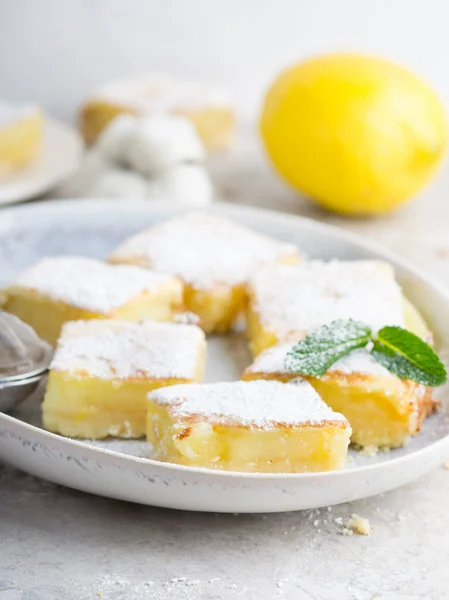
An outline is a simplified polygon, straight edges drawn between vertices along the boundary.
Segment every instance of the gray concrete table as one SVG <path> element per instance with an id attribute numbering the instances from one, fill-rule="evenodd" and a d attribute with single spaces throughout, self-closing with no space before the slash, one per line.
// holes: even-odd
<path id="1" fill-rule="evenodd" d="M 327 509 L 272 515 L 225 515 L 185 513 L 123 503 L 80 493 L 44 482 L 0 464 L 0 600 L 62 600 L 225 599 L 238 598 L 264 600 L 287 598 L 295 600 L 441 600 L 449 598 L 449 471 L 442 467 L 412 484 L 395 491 L 370 499 Z M 346 220 L 327 214 L 298 198 L 270 173 L 256 144 L 248 137 L 234 153 L 211 164 L 211 171 L 223 196 L 229 201 L 272 207 L 328 221 L 373 238 L 402 253 L 449 284 L 449 169 L 413 204 L 393 216 L 372 220 Z M 353 513 L 368 518 L 374 529 L 370 536 L 342 535 L 342 525 Z M 61 189 L 52 195 L 63 195 L 67 190 Z"/>

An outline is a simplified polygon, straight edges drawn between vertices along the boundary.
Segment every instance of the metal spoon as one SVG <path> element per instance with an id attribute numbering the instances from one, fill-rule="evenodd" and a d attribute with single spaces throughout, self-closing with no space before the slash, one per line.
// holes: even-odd
<path id="1" fill-rule="evenodd" d="M 36 390 L 39 384 L 46 375 L 53 355 L 53 350 L 49 344 L 37 336 L 36 332 L 28 325 L 15 316 L 4 311 L 0 311 L 0 411 L 8 411 Z"/>

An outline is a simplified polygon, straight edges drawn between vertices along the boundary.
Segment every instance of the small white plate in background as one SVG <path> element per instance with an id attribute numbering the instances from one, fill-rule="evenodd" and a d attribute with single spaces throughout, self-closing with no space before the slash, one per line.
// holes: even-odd
<path id="1" fill-rule="evenodd" d="M 16 203 L 34 198 L 48 192 L 76 172 L 80 164 L 83 151 L 83 142 L 77 131 L 68 125 L 53 119 L 45 118 L 43 146 L 38 158 L 25 167 L 0 180 L 0 205 Z"/>

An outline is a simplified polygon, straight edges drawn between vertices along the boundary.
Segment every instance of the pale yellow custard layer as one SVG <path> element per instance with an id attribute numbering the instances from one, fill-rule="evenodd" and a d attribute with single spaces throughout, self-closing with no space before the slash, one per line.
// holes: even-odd
<path id="1" fill-rule="evenodd" d="M 203 385 L 181 386 L 159 390 L 149 395 L 147 437 L 153 448 L 153 456 L 158 460 L 185 465 L 224 470 L 248 472 L 309 472 L 333 470 L 344 468 L 351 429 L 346 419 L 328 408 L 308 384 L 285 385 L 274 382 L 234 382 Z"/>

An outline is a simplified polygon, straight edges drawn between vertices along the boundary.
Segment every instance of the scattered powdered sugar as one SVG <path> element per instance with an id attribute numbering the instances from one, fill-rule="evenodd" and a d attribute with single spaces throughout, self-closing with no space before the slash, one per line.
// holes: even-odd
<path id="1" fill-rule="evenodd" d="M 150 271 L 131 265 L 112 265 L 90 258 L 73 256 L 44 258 L 20 274 L 10 285 L 34 290 L 56 301 L 61 301 L 74 306 L 104 314 L 125 304 L 132 299 L 143 292 L 153 293 L 171 281 L 177 285 L 181 286 L 180 282 L 176 282 L 170 276 Z"/>
<path id="2" fill-rule="evenodd" d="M 229 108 L 231 104 L 229 99 L 224 91 L 217 87 L 194 82 L 178 80 L 164 75 L 154 74 L 143 74 L 141 75 L 110 82 L 99 88 L 92 96 L 92 100 L 104 100 L 122 106 L 130 108 L 141 114 L 162 113 L 180 110 L 199 110 L 214 107 L 220 107 Z"/>
<path id="3" fill-rule="evenodd" d="M 113 574 L 99 576 L 95 582 L 96 596 L 108 600 L 114 599 L 121 600 L 127 599 L 134 600 L 198 600 L 206 598 L 231 598 L 226 592 L 226 588 L 236 590 L 232 594 L 232 598 L 238 596 L 247 598 L 247 588 L 238 586 L 234 584 L 227 584 L 219 578 L 204 579 L 192 578 L 185 576 L 176 576 L 165 579 L 160 578 L 137 581 L 135 577 L 131 579 Z"/>
<path id="4" fill-rule="evenodd" d="M 169 378 L 173 377 L 193 379 L 205 348 L 205 340 L 203 331 L 193 325 L 183 325 L 145 321 L 138 323 L 108 320 L 91 320 L 65 323 L 51 367 L 54 370 L 67 372 L 74 375 L 81 373 L 104 379 L 123 379 L 133 377 Z"/>
<path id="5" fill-rule="evenodd" d="M 334 363 L 327 371 L 328 373 L 337 372 L 344 374 L 353 374 L 353 373 L 385 377 L 395 377 L 389 371 L 375 360 L 369 351 L 368 347 L 354 350 Z M 250 373 L 284 373 L 288 372 L 285 367 L 287 354 L 292 348 L 293 344 L 281 344 L 268 349 L 259 355 L 246 371 Z"/>
<path id="6" fill-rule="evenodd" d="M 30 117 L 39 112 L 38 106 L 30 105 L 18 104 L 7 102 L 1 99 L 0 104 L 0 127 L 5 127 L 9 125 L 22 119 Z"/>
<path id="7" fill-rule="evenodd" d="M 350 261 L 334 260 L 330 262 L 313 261 L 294 266 L 286 265 L 271 265 L 257 271 L 250 279 L 250 287 L 254 300 L 254 309 L 265 327 L 272 331 L 281 339 L 295 332 L 302 334 L 308 333 L 327 323 L 339 319 L 351 319 L 363 322 L 375 331 L 386 325 L 403 325 L 404 319 L 401 289 L 394 279 L 393 269 L 386 263 L 368 260 Z"/>
<path id="8" fill-rule="evenodd" d="M 150 393 L 149 399 L 158 403 L 170 405 L 170 411 L 178 416 L 200 415 L 216 422 L 232 422 L 266 429 L 274 427 L 278 424 L 301 425 L 308 423 L 317 424 L 333 421 L 340 421 L 344 426 L 348 423 L 341 414 L 334 412 L 323 402 L 310 384 L 304 381 L 298 381 L 291 384 L 285 384 L 274 381 L 259 381 L 241 382 L 178 385 L 160 389 Z"/>
<path id="9" fill-rule="evenodd" d="M 231 285 L 244 283 L 253 270 L 260 265 L 275 262 L 288 255 L 297 255 L 297 250 L 294 245 L 281 242 L 260 234 L 220 217 L 198 213 L 193 213 L 171 220 L 137 234 L 118 247 L 111 257 L 112 262 L 136 261 L 139 265 L 145 265 L 158 271 L 177 275 L 186 282 L 196 287 L 205 288 L 221 283 Z"/>

